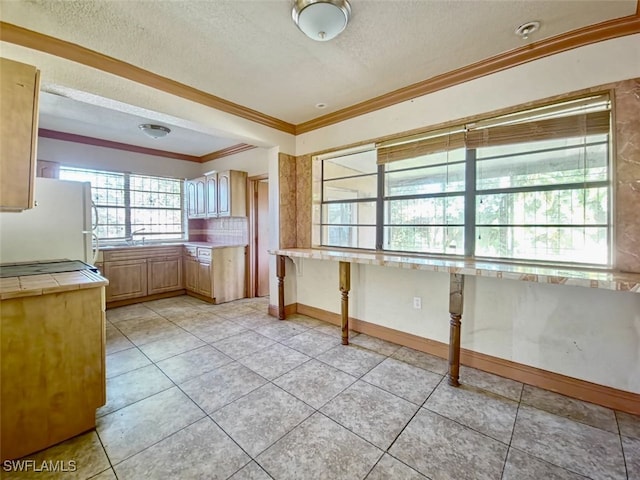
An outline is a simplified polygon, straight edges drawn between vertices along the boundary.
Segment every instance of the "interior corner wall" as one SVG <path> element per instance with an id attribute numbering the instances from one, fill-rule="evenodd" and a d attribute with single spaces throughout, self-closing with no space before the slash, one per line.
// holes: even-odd
<path id="1" fill-rule="evenodd" d="M 463 348 L 587 381 L 640 394 L 640 294 L 468 276 L 466 283 L 462 335 Z M 349 145 L 514 106 L 599 85 L 640 77 L 640 33 L 583 47 L 551 56 L 298 136 L 296 154 L 301 155 Z M 442 342 L 448 342 L 448 274 L 366 265 L 353 265 L 350 315 L 361 320 Z M 337 262 L 304 259 L 299 265 L 295 275 L 297 302 L 336 313 L 340 312 Z M 414 296 L 422 297 L 422 310 L 415 310 L 411 304 Z"/>
<path id="2" fill-rule="evenodd" d="M 268 150 L 269 197 L 269 226 L 279 225 L 281 188 L 280 167 L 280 163 L 281 155 L 277 146 Z M 287 259 L 287 264 L 286 269 L 288 274 L 285 278 L 284 286 L 285 288 L 285 297 L 287 304 L 297 303 L 297 284 L 294 276 L 290 274 L 293 270 L 293 263 Z M 276 259 L 275 255 L 270 255 L 269 262 L 269 279 L 270 305 L 278 305 L 278 289 L 276 273 Z M 280 249 L 280 228 L 269 228 L 269 250 L 274 251 Z"/>

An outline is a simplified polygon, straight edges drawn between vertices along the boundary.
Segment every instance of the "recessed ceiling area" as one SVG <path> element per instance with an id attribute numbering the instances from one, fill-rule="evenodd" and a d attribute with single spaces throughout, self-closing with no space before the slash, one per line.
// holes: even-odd
<path id="1" fill-rule="evenodd" d="M 69 2 L 33 0 L 2 2 L 3 21 L 74 43 L 292 124 L 299 124 L 389 92 L 520 47 L 526 42 L 533 42 L 609 20 L 636 14 L 637 0 L 513 0 L 507 1 L 351 0 L 352 17 L 345 31 L 329 42 L 314 42 L 301 33 L 291 20 L 292 0 L 140 1 L 79 1 Z M 541 22 L 540 29 L 524 41 L 513 32 L 521 24 L 535 20 Z M 316 107 L 319 101 L 329 105 L 320 112 Z"/>
<path id="2" fill-rule="evenodd" d="M 112 104 L 112 108 L 92 104 L 45 91 L 41 91 L 39 101 L 39 128 L 83 136 L 142 147 L 200 157 L 241 143 L 236 140 L 214 136 L 184 126 L 184 122 L 164 115 L 129 106 L 119 105 L 124 111 L 118 109 Z M 165 137 L 157 139 L 150 138 L 140 130 L 139 124 L 160 124 L 170 128 L 171 132 Z M 139 111 L 147 116 L 137 115 L 132 111 Z"/>

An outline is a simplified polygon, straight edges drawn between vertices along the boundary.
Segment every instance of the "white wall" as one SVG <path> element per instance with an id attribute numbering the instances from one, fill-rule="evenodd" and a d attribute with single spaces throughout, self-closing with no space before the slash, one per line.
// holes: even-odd
<path id="1" fill-rule="evenodd" d="M 640 294 L 475 277 L 467 279 L 461 343 L 465 348 L 550 371 L 640 394 Z M 580 48 L 513 68 L 413 100 L 301 135 L 296 138 L 297 155 L 330 149 L 495 110 L 593 86 L 640 76 L 640 34 Z M 448 274 L 363 265 L 353 267 L 350 313 L 355 318 L 443 342 L 448 342 Z M 334 262 L 305 260 L 298 271 L 290 264 L 286 281 L 296 284 L 287 296 L 286 304 L 297 302 L 338 313 L 341 309 L 338 288 L 338 264 Z M 422 310 L 413 310 L 412 296 L 422 296 Z"/>
<path id="2" fill-rule="evenodd" d="M 268 173 L 269 169 L 270 148 L 256 148 L 244 152 L 203 163 L 201 166 L 201 173 L 206 173 L 212 171 L 238 170 L 247 172 L 249 177 Z"/>
<path id="3" fill-rule="evenodd" d="M 200 175 L 202 164 L 193 162 L 125 151 L 46 138 L 38 138 L 37 159 L 58 162 L 64 165 L 118 171 L 126 171 L 134 173 L 179 178 L 194 178 Z"/>
<path id="4" fill-rule="evenodd" d="M 336 124 L 296 136 L 296 156 L 371 140 L 383 136 L 430 126 L 586 88 L 624 79 L 640 77 L 640 33 L 591 45 L 561 53 L 455 86 Z"/>
<path id="5" fill-rule="evenodd" d="M 640 394 L 640 294 L 478 277 L 466 277 L 464 312 L 462 320 L 462 347 L 478 352 Z M 448 291 L 449 274 L 366 265 L 352 265 L 352 289 L 350 293 L 350 316 L 401 331 L 447 343 L 449 338 Z M 338 262 L 304 259 L 297 273 L 291 267 L 288 272 L 289 278 L 295 279 L 297 302 L 340 313 L 340 294 L 338 290 Z M 422 310 L 415 310 L 412 305 L 413 296 L 422 297 Z"/>

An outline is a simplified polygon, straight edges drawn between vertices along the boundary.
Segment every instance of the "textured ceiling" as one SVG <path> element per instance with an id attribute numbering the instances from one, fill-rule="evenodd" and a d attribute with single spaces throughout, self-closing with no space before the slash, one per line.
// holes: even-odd
<path id="1" fill-rule="evenodd" d="M 437 0 L 351 0 L 353 17 L 345 32 L 331 42 L 315 42 L 305 37 L 291 21 L 291 0 L 127 1 L 2 1 L 2 20 L 80 45 L 293 124 L 297 124 L 521 46 L 524 42 L 512 33 L 518 25 L 531 20 L 540 20 L 543 26 L 531 39 L 540 40 L 589 25 L 635 13 L 637 0 Z M 328 104 L 326 109 L 320 111 L 314 106 L 320 102 Z"/>

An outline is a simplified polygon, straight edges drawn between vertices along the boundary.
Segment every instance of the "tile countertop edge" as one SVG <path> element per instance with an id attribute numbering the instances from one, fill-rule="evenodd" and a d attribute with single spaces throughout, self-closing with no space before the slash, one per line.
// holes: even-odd
<path id="1" fill-rule="evenodd" d="M 158 244 L 151 243 L 143 245 L 105 245 L 100 247 L 101 252 L 105 251 L 124 250 L 128 249 L 137 250 L 148 248 L 164 248 L 188 246 L 211 248 L 222 248 L 247 247 L 249 243 L 224 243 L 202 242 L 194 241 L 190 242 L 185 242 Z"/>
<path id="2" fill-rule="evenodd" d="M 561 285 L 575 286 L 640 293 L 640 273 L 629 273 L 562 268 L 558 267 L 516 264 L 508 264 L 496 262 L 419 257 L 386 253 L 360 252 L 324 249 L 280 249 L 278 250 L 268 250 L 270 254 L 280 255 L 296 258 L 305 258 L 318 260 L 346 261 L 353 263 L 373 265 L 467 275 Z"/>
<path id="3" fill-rule="evenodd" d="M 9 299 L 73 291 L 83 289 L 103 287 L 109 284 L 107 279 L 93 272 L 86 270 L 87 271 L 63 272 L 59 274 L 49 274 L 33 276 L 13 277 L 9 277 L 0 282 L 0 300 L 7 300 Z M 69 274 L 72 273 L 76 275 L 75 279 L 70 279 Z"/>

